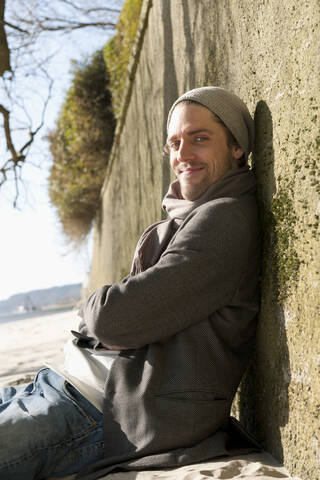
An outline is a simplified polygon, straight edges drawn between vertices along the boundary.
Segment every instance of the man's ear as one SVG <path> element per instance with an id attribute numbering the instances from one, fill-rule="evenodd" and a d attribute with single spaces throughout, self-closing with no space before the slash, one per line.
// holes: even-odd
<path id="1" fill-rule="evenodd" d="M 233 159 L 238 160 L 244 155 L 244 152 L 242 148 L 234 145 L 232 147 L 232 155 Z"/>

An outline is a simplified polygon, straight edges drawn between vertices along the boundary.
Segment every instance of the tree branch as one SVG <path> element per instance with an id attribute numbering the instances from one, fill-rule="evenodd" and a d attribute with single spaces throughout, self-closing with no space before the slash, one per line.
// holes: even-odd
<path id="1" fill-rule="evenodd" d="M 11 135 L 10 122 L 10 112 L 2 105 L 0 105 L 0 112 L 3 116 L 4 125 L 3 126 L 5 133 L 7 149 L 11 152 L 12 157 L 11 161 L 15 163 L 16 165 L 19 161 L 19 157 L 14 147 Z M 8 163 L 7 161 L 6 164 Z"/>
<path id="2" fill-rule="evenodd" d="M 14 208 L 18 207 L 17 206 L 17 203 L 19 195 L 19 187 L 17 171 L 18 170 L 14 169 L 14 173 L 15 189 L 15 197 L 13 203 Z"/>
<path id="3" fill-rule="evenodd" d="M 18 152 L 15 148 L 12 140 L 10 124 L 10 112 L 2 105 L 0 105 L 0 112 L 3 117 L 3 127 L 5 134 L 7 148 L 11 154 L 11 158 L 5 161 L 4 165 L 0 169 L 1 176 L 0 183 L 0 188 L 8 179 L 8 172 L 14 173 L 13 174 L 15 189 L 15 197 L 13 201 L 13 206 L 16 207 L 19 196 L 19 181 L 21 181 L 20 176 L 17 175 L 26 159 L 27 154 L 26 152 L 34 141 L 35 137 L 44 124 L 45 113 L 47 108 L 48 103 L 51 97 L 51 93 L 54 80 L 50 79 L 48 94 L 44 103 L 41 120 L 37 128 L 29 131 L 29 138 Z"/>
<path id="4" fill-rule="evenodd" d="M 25 34 L 29 34 L 27 33 L 29 32 L 13 24 L 2 19 L 0 19 L 0 24 L 3 25 L 7 26 L 20 32 Z"/>
<path id="5" fill-rule="evenodd" d="M 96 12 L 98 11 L 119 13 L 121 10 L 122 9 L 118 9 L 109 7 L 105 7 L 89 8 L 85 10 L 81 6 L 74 4 L 75 3 L 69 0 L 60 0 L 60 2 L 68 5 L 77 10 L 86 14 L 90 14 L 92 12 Z"/>
<path id="6" fill-rule="evenodd" d="M 40 20 L 39 19 L 38 27 L 43 31 L 55 32 L 56 31 L 64 31 L 68 32 L 84 28 L 105 28 L 103 27 L 114 28 L 116 23 L 110 22 L 77 22 L 71 21 L 67 19 L 55 19 L 45 18 Z M 52 25 L 45 23 L 50 21 L 52 23 L 56 21 L 61 23 L 56 25 Z"/>

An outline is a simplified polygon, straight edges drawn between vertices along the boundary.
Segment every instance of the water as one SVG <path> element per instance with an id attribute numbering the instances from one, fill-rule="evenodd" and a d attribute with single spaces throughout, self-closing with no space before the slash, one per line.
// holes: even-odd
<path id="1" fill-rule="evenodd" d="M 28 312 L 23 313 L 7 314 L 0 314 L 0 324 L 2 324 L 19 320 L 23 320 L 31 318 L 42 317 L 51 315 L 57 313 L 61 313 L 69 311 L 70 311 L 75 308 L 72 306 L 73 307 L 57 308 L 58 309 L 39 310 Z"/>

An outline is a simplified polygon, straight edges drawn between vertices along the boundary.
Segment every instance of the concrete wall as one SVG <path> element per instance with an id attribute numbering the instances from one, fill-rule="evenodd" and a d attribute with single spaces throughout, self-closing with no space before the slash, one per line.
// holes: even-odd
<path id="1" fill-rule="evenodd" d="M 247 104 L 255 119 L 257 139 L 252 159 L 258 179 L 261 214 L 264 230 L 264 256 L 262 280 L 262 302 L 255 358 L 242 384 L 233 409 L 245 425 L 291 472 L 305 480 L 317 480 L 320 469 L 320 369 L 319 288 L 320 284 L 319 235 L 320 197 L 319 168 L 319 57 L 317 39 L 319 35 L 319 0 L 256 0 L 227 0 L 222 2 L 206 0 L 145 0 L 136 48 L 129 73 L 128 90 L 103 192 L 101 211 L 96 221 L 94 253 L 92 265 L 91 288 L 117 280 L 128 272 L 136 240 L 146 226 L 161 217 L 160 202 L 170 180 L 169 168 L 162 158 L 162 147 L 165 141 L 165 125 L 167 112 L 173 100 L 187 89 L 208 84 L 220 85 L 237 93 Z"/>

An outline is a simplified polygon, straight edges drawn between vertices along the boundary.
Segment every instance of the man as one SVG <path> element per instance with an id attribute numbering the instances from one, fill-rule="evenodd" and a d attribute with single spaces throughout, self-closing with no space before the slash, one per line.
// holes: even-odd
<path id="1" fill-rule="evenodd" d="M 94 345 L 93 355 L 88 360 L 94 380 L 85 392 L 81 386 L 87 383 L 69 370 L 64 376 L 68 382 L 48 368 L 40 372 L 34 385 L 19 392 L 4 390 L 3 410 L 15 409 L 10 421 L 12 426 L 19 402 L 24 414 L 29 414 L 30 405 L 50 397 L 49 407 L 45 404 L 32 414 L 35 443 L 23 450 L 19 436 L 22 426 L 13 429 L 19 446 L 13 449 L 8 429 L 5 435 L 0 423 L 0 443 L 6 437 L 11 448 L 0 446 L 6 451 L 0 463 L 0 478 L 40 478 L 70 474 L 89 464 L 77 478 L 95 479 L 119 465 L 126 469 L 138 469 L 150 467 L 171 467 L 254 448 L 235 423 L 230 421 L 229 414 L 233 397 L 249 359 L 253 344 L 258 303 L 259 231 L 254 177 L 246 163 L 254 138 L 254 125 L 247 108 L 238 97 L 218 87 L 204 87 L 185 93 L 173 104 L 168 117 L 168 137 L 165 149 L 169 154 L 171 166 L 177 178 L 170 188 L 162 204 L 170 219 L 148 227 L 138 242 L 130 275 L 121 282 L 106 286 L 93 293 L 81 309 L 82 320 L 74 349 L 81 355 Z M 96 363 L 99 353 L 106 358 L 115 351 L 119 351 L 107 373 Z M 40 418 L 59 421 L 59 428 L 52 427 L 45 440 Z M 100 377 L 107 378 L 103 395 L 99 388 Z M 19 425 L 29 428 L 20 412 Z M 21 468 L 29 475 L 21 477 Z"/>

